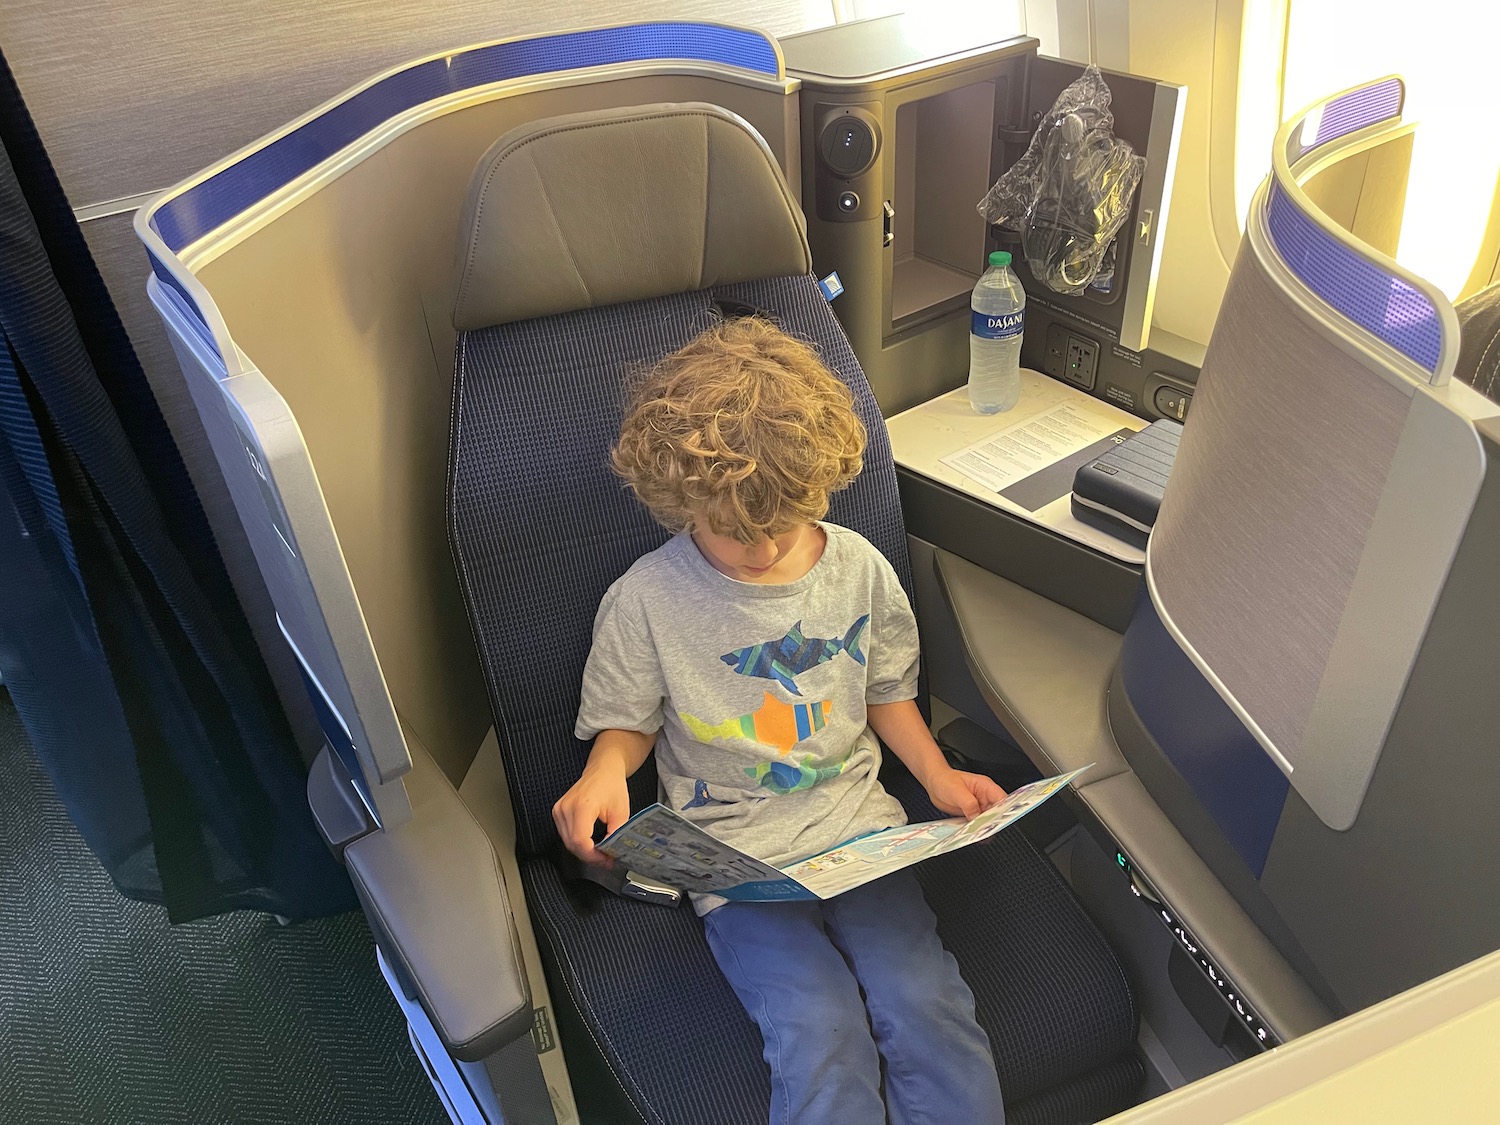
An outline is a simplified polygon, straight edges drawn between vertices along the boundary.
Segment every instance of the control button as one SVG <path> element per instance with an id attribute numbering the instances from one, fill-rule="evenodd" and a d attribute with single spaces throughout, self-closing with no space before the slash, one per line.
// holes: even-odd
<path id="1" fill-rule="evenodd" d="M 1171 386 L 1162 386 L 1157 389 L 1154 395 L 1154 405 L 1156 410 L 1165 417 L 1180 421 L 1184 419 L 1191 405 L 1192 395 Z"/>
<path id="2" fill-rule="evenodd" d="M 823 128 L 819 140 L 820 155 L 828 168 L 841 178 L 850 179 L 865 172 L 876 158 L 877 140 L 873 125 L 852 111 L 836 117 Z"/>
<path id="3" fill-rule="evenodd" d="M 859 206 L 860 200 L 858 194 L 852 191 L 845 191 L 838 196 L 837 205 L 842 212 L 849 213 L 856 211 Z"/>

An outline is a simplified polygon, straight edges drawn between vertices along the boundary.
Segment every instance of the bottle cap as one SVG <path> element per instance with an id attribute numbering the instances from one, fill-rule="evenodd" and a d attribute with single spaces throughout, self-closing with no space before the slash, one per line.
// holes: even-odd
<path id="1" fill-rule="evenodd" d="M 1012 261 L 1012 256 L 1010 252 L 1004 251 L 994 251 L 989 254 L 988 259 L 989 266 L 994 267 L 1008 267 Z"/>

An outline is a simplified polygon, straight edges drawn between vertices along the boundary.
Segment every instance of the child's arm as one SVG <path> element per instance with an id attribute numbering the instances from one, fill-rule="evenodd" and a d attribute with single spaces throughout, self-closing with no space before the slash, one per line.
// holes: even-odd
<path id="1" fill-rule="evenodd" d="M 984 776 L 954 769 L 949 765 L 924 722 L 914 699 L 899 702 L 867 705 L 868 720 L 883 744 L 903 762 L 923 786 L 935 806 L 945 812 L 970 818 L 1004 799 L 1005 791 L 992 780 Z"/>
<path id="2" fill-rule="evenodd" d="M 657 735 L 622 729 L 607 729 L 598 733 L 581 777 L 553 807 L 552 814 L 564 845 L 584 863 L 610 865 L 612 861 L 594 848 L 593 835 L 596 822 L 603 821 L 608 832 L 613 832 L 630 817 L 630 802 L 626 781 L 643 763 L 653 748 Z"/>

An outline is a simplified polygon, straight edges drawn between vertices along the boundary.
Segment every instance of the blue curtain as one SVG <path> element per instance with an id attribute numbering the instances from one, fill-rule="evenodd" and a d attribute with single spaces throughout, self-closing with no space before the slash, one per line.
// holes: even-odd
<path id="1" fill-rule="evenodd" d="M 163 903 L 175 923 L 239 907 L 299 918 L 342 911 L 356 905 L 347 879 L 318 836 L 306 803 L 300 757 L 188 476 L 7 66 L 0 55 L 0 671 L 42 761 L 84 838 L 124 895 Z"/>

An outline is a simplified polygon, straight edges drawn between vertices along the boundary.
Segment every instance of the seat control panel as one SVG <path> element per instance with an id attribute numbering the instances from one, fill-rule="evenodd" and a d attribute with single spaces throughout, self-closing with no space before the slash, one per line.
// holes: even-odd
<path id="1" fill-rule="evenodd" d="M 1182 952 L 1186 954 L 1217 990 L 1226 1008 L 1248 1033 L 1249 1039 L 1263 1051 L 1281 1045 L 1281 1040 L 1244 997 L 1239 989 L 1197 939 L 1177 917 L 1169 905 L 1163 902 L 1150 883 L 1134 866 L 1124 852 L 1118 849 L 1115 853 L 1116 863 L 1129 879 L 1131 891 L 1148 905 L 1171 934 Z"/>
<path id="2" fill-rule="evenodd" d="M 1195 388 L 1188 382 L 1160 372 L 1153 372 L 1145 379 L 1145 392 L 1146 404 L 1158 417 L 1184 422 L 1191 407 Z"/>
<path id="3" fill-rule="evenodd" d="M 1192 396 L 1188 393 L 1171 386 L 1163 386 L 1156 389 L 1153 398 L 1153 404 L 1156 410 L 1167 418 L 1180 421 L 1185 418 Z"/>

